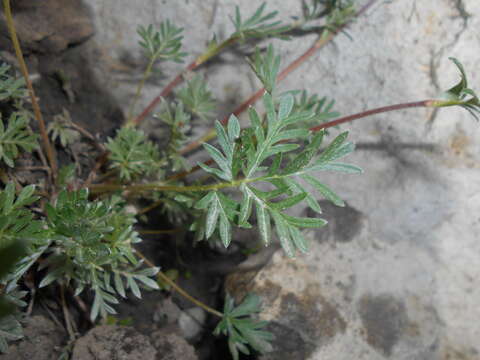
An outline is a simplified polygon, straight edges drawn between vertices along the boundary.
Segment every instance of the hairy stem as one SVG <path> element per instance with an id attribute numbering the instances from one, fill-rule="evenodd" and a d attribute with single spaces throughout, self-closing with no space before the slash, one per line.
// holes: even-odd
<path id="1" fill-rule="evenodd" d="M 54 149 L 50 142 L 48 137 L 44 120 L 31 82 L 27 68 L 16 32 L 10 5 L 10 0 L 3 0 L 3 4 L 4 8 L 7 26 L 19 65 L 27 87 L 31 101 L 35 117 L 38 123 L 44 149 L 47 155 L 54 179 L 56 178 L 57 170 L 58 168 Z"/>
<path id="2" fill-rule="evenodd" d="M 164 185 L 152 183 L 153 184 L 133 184 L 129 185 L 113 184 L 94 184 L 89 186 L 90 190 L 94 193 L 113 191 L 121 191 L 140 192 L 144 191 L 187 192 L 200 192 L 213 191 L 233 187 L 238 187 L 242 184 L 261 180 L 264 178 L 254 178 L 250 179 L 240 179 L 229 182 L 223 182 L 214 184 L 206 185 L 179 186 L 171 185 Z"/>
<path id="3" fill-rule="evenodd" d="M 159 279 L 165 282 L 181 295 L 196 305 L 202 308 L 206 311 L 222 319 L 224 314 L 212 308 L 188 294 L 187 292 L 180 287 L 172 280 L 162 272 L 160 270 L 157 274 Z M 155 265 L 147 258 L 140 251 L 136 250 L 136 254 L 143 259 L 146 264 L 151 267 L 155 267 Z"/>

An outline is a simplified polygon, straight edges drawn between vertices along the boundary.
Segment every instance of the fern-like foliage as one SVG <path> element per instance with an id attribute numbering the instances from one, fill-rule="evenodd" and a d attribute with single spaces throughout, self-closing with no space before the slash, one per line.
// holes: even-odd
<path id="1" fill-rule="evenodd" d="M 31 152 L 38 147 L 38 141 L 37 143 L 38 136 L 31 133 L 28 127 L 29 121 L 29 115 L 25 112 L 13 112 L 8 119 L 6 128 L 3 121 L 0 117 L 0 160 L 6 163 L 10 167 L 14 167 L 14 160 L 19 154 L 20 150 Z"/>
<path id="2" fill-rule="evenodd" d="M 306 127 L 312 127 L 324 122 L 326 122 L 340 116 L 339 112 L 333 110 L 335 103 L 334 99 L 329 100 L 325 97 L 319 97 L 315 94 L 308 96 L 307 91 L 303 91 L 295 98 L 295 102 L 293 112 L 309 111 L 313 111 L 314 115 L 313 117 L 303 124 Z"/>
<path id="3" fill-rule="evenodd" d="M 234 299 L 227 294 L 224 307 L 224 315 L 214 331 L 215 336 L 222 334 L 228 336 L 228 343 L 230 352 L 235 360 L 239 360 L 239 352 L 249 355 L 250 351 L 247 345 L 251 346 L 254 350 L 260 353 L 270 352 L 272 348 L 270 342 L 274 336 L 269 332 L 262 330 L 268 323 L 265 321 L 257 321 L 251 318 L 261 311 L 261 307 L 260 298 L 253 294 L 248 294 L 244 300 L 240 305 L 235 306 Z"/>
<path id="4" fill-rule="evenodd" d="M 310 207 L 320 213 L 320 208 L 314 194 L 299 181 L 300 179 L 312 186 L 314 190 L 339 206 L 343 206 L 343 202 L 331 189 L 312 176 L 313 172 L 326 170 L 356 173 L 362 171 L 357 167 L 336 161 L 354 150 L 353 144 L 345 141 L 348 133 L 342 133 L 330 143 L 324 151 L 319 151 L 323 136 L 323 132 L 311 136 L 310 141 L 288 161 L 283 161 L 286 154 L 290 155 L 301 146 L 291 142 L 308 137 L 307 129 L 286 129 L 291 125 L 314 116 L 313 112 L 292 112 L 294 100 L 291 95 L 283 96 L 277 112 L 271 95 L 267 93 L 264 97 L 264 105 L 267 110 L 267 125 L 264 129 L 258 113 L 252 107 L 249 112 L 252 132 L 246 132 L 238 139 L 238 120 L 232 116 L 226 130 L 218 123 L 216 127 L 219 143 L 222 151 L 205 143 L 205 148 L 219 168 L 202 166 L 204 170 L 227 182 L 227 186 L 238 187 L 244 196 L 239 205 L 226 194 L 218 190 L 209 191 L 195 206 L 199 209 L 206 209 L 205 238 L 211 237 L 216 228 L 225 246 L 229 245 L 231 238 L 231 224 L 249 227 L 248 221 L 254 206 L 260 235 L 266 245 L 270 244 L 272 221 L 284 250 L 290 256 L 294 256 L 296 248 L 303 252 L 308 251 L 308 245 L 301 233 L 301 228 L 320 227 L 326 224 L 325 220 L 318 218 L 302 218 L 288 215 L 285 210 L 305 200 Z M 274 187 L 272 191 L 262 191 L 254 184 L 267 183 Z"/>
<path id="5" fill-rule="evenodd" d="M 255 54 L 252 60 L 249 60 L 249 63 L 252 69 L 255 73 L 258 78 L 263 84 L 267 92 L 272 93 L 275 86 L 279 70 L 281 60 L 279 55 L 275 55 L 274 50 L 272 45 L 270 44 L 265 55 L 261 54 L 259 48 L 256 49 Z"/>
<path id="6" fill-rule="evenodd" d="M 160 158 L 160 154 L 158 148 L 152 142 L 147 139 L 143 131 L 130 127 L 122 127 L 117 133 L 114 139 L 109 138 L 106 147 L 109 152 L 110 168 L 117 170 L 121 179 L 125 181 L 130 181 L 141 176 L 148 175 L 158 170 Z"/>
<path id="7" fill-rule="evenodd" d="M 216 231 L 225 246 L 230 245 L 232 226 L 251 227 L 249 221 L 254 208 L 260 235 L 265 245 L 269 245 L 273 226 L 282 246 L 288 256 L 294 256 L 297 249 L 303 252 L 308 251 L 308 245 L 301 232 L 302 228 L 320 227 L 325 225 L 326 221 L 320 218 L 306 218 L 289 215 L 286 210 L 304 201 L 317 212 L 322 212 L 312 190 L 340 206 L 345 204 L 331 189 L 316 178 L 315 173 L 319 171 L 339 171 L 349 173 L 357 173 L 362 171 L 358 167 L 336 161 L 354 150 L 353 143 L 346 142 L 347 132 L 338 135 L 324 150 L 319 151 L 325 132 L 313 134 L 303 127 L 298 125 L 315 118 L 316 106 L 295 106 L 295 99 L 289 92 L 276 101 L 273 95 L 275 83 L 269 81 L 275 78 L 278 68 L 278 62 L 271 47 L 263 59 L 258 59 L 253 64 L 259 77 L 270 90 L 263 96 L 263 104 L 266 111 L 265 121 L 254 108 L 249 108 L 250 127 L 240 131 L 239 121 L 235 116 L 231 116 L 225 128 L 218 121 L 215 126 L 220 148 L 204 143 L 205 149 L 215 163 L 215 167 L 199 165 L 207 172 L 224 182 L 213 186 L 194 207 L 205 211 L 203 230 L 196 224 L 196 229 L 208 240 Z M 231 195 L 221 190 L 229 187 L 239 189 L 242 194 L 242 200 L 238 203 Z M 259 184 L 270 187 L 270 191 L 260 190 Z"/>
<path id="8" fill-rule="evenodd" d="M 191 117 L 186 111 L 185 113 L 183 102 L 173 103 L 168 103 L 167 101 L 163 101 L 160 111 L 155 116 L 169 127 L 169 137 L 166 145 L 163 150 L 163 158 L 168 160 L 168 168 L 172 171 L 178 171 L 184 169 L 188 169 L 188 165 L 186 160 L 179 152 L 188 139 L 189 138 L 187 134 L 191 128 L 190 119 L 191 121 Z"/>
<path id="9" fill-rule="evenodd" d="M 280 20 L 273 20 L 278 16 L 278 11 L 273 11 L 265 14 L 266 2 L 263 2 L 255 11 L 252 16 L 244 20 L 241 15 L 239 7 L 237 6 L 235 11 L 235 15 L 232 21 L 235 28 L 235 32 L 231 37 L 239 37 L 243 39 L 252 38 L 258 38 L 270 36 L 278 36 L 290 29 L 290 26 L 286 25 L 282 25 Z"/>
<path id="10" fill-rule="evenodd" d="M 10 66 L 5 64 L 0 64 L 0 101 L 4 101 L 10 99 L 22 99 L 26 94 L 25 83 L 23 78 L 15 78 L 9 74 Z"/>
<path id="11" fill-rule="evenodd" d="M 8 289 L 3 296 L 4 300 L 15 307 L 11 313 L 0 318 L 0 353 L 4 353 L 8 351 L 8 342 L 22 339 L 24 335 L 22 326 L 20 321 L 21 321 L 23 316 L 17 309 L 17 307 L 23 307 L 27 305 L 22 299 L 26 296 L 27 292 L 25 291 L 20 291 L 15 288 L 13 289 Z"/>
<path id="12" fill-rule="evenodd" d="M 26 304 L 21 300 L 27 293 L 17 289 L 17 282 L 22 276 L 35 262 L 46 249 L 49 243 L 43 222 L 35 219 L 32 213 L 27 206 L 37 201 L 38 197 L 34 195 L 34 186 L 30 185 L 22 189 L 17 197 L 15 193 L 15 187 L 13 183 L 8 183 L 5 188 L 0 194 L 0 236 L 1 270 L 0 281 L 2 292 L 1 296 L 2 304 L 7 304 L 11 310 L 4 316 L 0 316 L 0 352 L 5 352 L 8 346 L 6 342 L 20 339 L 23 335 L 20 321 L 21 315 L 15 308 Z"/>
<path id="13" fill-rule="evenodd" d="M 213 117 L 216 106 L 216 102 L 213 97 L 211 92 L 207 89 L 207 85 L 202 76 L 197 74 L 192 80 L 188 81 L 186 85 L 182 89 L 178 91 L 177 96 L 185 106 L 186 109 L 193 115 L 205 121 L 209 120 Z"/>
<path id="14" fill-rule="evenodd" d="M 141 294 L 139 284 L 150 289 L 157 289 L 159 285 L 151 278 L 159 270 L 155 268 L 142 269 L 142 262 L 137 260 L 132 245 L 141 241 L 137 233 L 133 230 L 134 218 L 124 211 L 119 199 L 113 198 L 108 201 L 88 201 L 88 193 L 86 189 L 73 192 L 62 191 L 59 195 L 55 205 L 47 205 L 47 219 L 54 245 L 42 267 L 48 267 L 48 272 L 41 282 L 39 286 L 44 287 L 55 281 L 66 284 L 73 282 L 78 296 L 86 287 L 94 292 L 94 298 L 91 314 L 92 321 L 96 319 L 99 314 L 103 317 L 116 313 L 112 305 L 119 303 L 117 296 L 126 297 L 126 290 L 130 289 L 134 295 L 140 298 Z"/>
<path id="15" fill-rule="evenodd" d="M 183 32 L 183 28 L 178 28 L 168 20 L 161 23 L 159 31 L 155 31 L 152 24 L 146 27 L 142 26 L 138 27 L 137 31 L 142 40 L 138 43 L 144 50 L 148 58 L 152 61 L 159 59 L 167 60 L 171 60 L 175 62 L 182 62 L 184 57 L 185 57 L 187 53 L 179 51 L 181 50 L 183 36 L 179 35 Z"/>

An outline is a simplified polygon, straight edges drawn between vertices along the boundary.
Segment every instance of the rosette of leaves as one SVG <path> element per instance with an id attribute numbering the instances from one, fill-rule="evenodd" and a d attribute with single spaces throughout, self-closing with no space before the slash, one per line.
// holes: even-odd
<path id="1" fill-rule="evenodd" d="M 115 138 L 109 138 L 106 147 L 109 152 L 110 168 L 117 170 L 121 179 L 125 181 L 130 181 L 141 176 L 153 174 L 159 168 L 160 160 L 159 150 L 154 143 L 148 140 L 143 131 L 130 127 L 124 127 L 117 131 Z"/>
<path id="2" fill-rule="evenodd" d="M 90 315 L 93 322 L 99 314 L 103 317 L 116 313 L 112 305 L 118 304 L 118 296 L 126 298 L 126 290 L 131 290 L 136 297 L 141 298 L 140 286 L 150 289 L 158 289 L 158 284 L 151 278 L 159 270 L 155 268 L 142 268 L 142 262 L 137 259 L 132 245 L 141 241 L 137 233 L 133 229 L 134 219 L 132 215 L 125 213 L 121 204 L 117 198 L 113 198 L 108 201 L 88 201 L 88 190 L 84 189 L 75 192 L 62 191 L 59 195 L 55 205 L 46 205 L 47 219 L 53 243 L 49 250 L 49 255 L 41 268 L 48 268 L 47 274 L 42 280 L 39 286 L 44 287 L 55 281 L 66 285 L 71 283 L 75 288 L 75 295 L 79 294 L 86 288 L 92 290 L 94 294 L 94 299 Z"/>
<path id="3" fill-rule="evenodd" d="M 207 85 L 202 76 L 200 75 L 196 75 L 189 81 L 187 83 L 185 87 L 178 91 L 177 96 L 185 106 L 186 109 L 194 116 L 206 121 L 213 117 L 216 104 L 211 92 L 207 89 Z"/>

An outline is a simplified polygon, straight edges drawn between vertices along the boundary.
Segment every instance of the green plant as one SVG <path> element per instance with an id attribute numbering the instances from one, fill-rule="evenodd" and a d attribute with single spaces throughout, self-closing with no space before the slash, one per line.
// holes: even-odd
<path id="1" fill-rule="evenodd" d="M 260 298 L 249 294 L 238 307 L 227 294 L 223 313 L 211 308 L 192 297 L 177 285 L 169 274 L 161 272 L 134 246 L 142 240 L 134 227 L 137 218 L 128 205 L 139 200 L 149 205 L 136 213 L 140 216 L 158 206 L 177 227 L 187 223 L 196 240 L 220 241 L 226 248 L 230 245 L 234 228 L 257 228 L 264 245 L 271 244 L 274 232 L 287 256 L 309 251 L 301 229 L 326 226 L 326 221 L 318 217 L 299 217 L 290 215 L 287 209 L 302 204 L 321 214 L 318 195 L 339 206 L 345 206 L 340 197 L 314 175 L 323 171 L 334 171 L 350 174 L 360 173 L 361 169 L 342 160 L 355 149 L 344 131 L 326 142 L 328 128 L 377 113 L 412 107 L 432 107 L 461 106 L 476 116 L 480 109 L 478 97 L 468 86 L 464 69 L 458 61 L 453 59 L 461 74 L 460 82 L 446 92 L 446 97 L 384 107 L 340 118 L 333 108 L 334 100 L 297 90 L 279 93 L 277 83 L 346 27 L 349 22 L 360 15 L 368 6 L 355 12 L 354 1 L 313 0 L 304 3 L 303 14 L 295 18 L 292 24 L 285 25 L 276 20 L 277 12 L 265 12 L 266 4 L 261 4 L 250 17 L 244 18 L 237 7 L 232 21 L 236 30 L 224 41 L 213 40 L 203 54 L 185 68 L 192 71 L 234 43 L 271 37 L 289 38 L 294 29 L 308 30 L 310 21 L 323 17 L 324 23 L 313 46 L 281 72 L 281 60 L 271 45 L 264 49 L 257 48 L 248 63 L 264 87 L 222 121 L 216 121 L 212 130 L 198 140 L 191 141 L 189 132 L 196 117 L 208 122 L 214 114 L 215 101 L 202 76 L 195 76 L 171 99 L 167 98 L 184 79 L 183 73 L 173 79 L 153 102 L 136 117 L 135 108 L 144 86 L 158 60 L 180 62 L 187 55 L 181 50 L 182 30 L 166 20 L 156 32 L 152 26 L 139 27 L 140 43 L 148 63 L 129 110 L 127 122 L 114 136 L 97 148 L 105 150 L 88 178 L 82 182 L 70 180 L 74 167 L 70 164 L 57 171 L 52 143 L 42 135 L 42 149 L 27 127 L 29 117 L 22 100 L 26 92 L 20 81 L 0 69 L 0 99 L 15 104 L 7 126 L 0 125 L 0 160 L 13 169 L 19 150 L 47 152 L 51 171 L 42 183 L 22 187 L 12 174 L 12 181 L 2 180 L 6 185 L 0 194 L 0 250 L 18 242 L 26 242 L 26 253 L 1 279 L 3 295 L 20 304 L 25 292 L 16 290 L 22 283 L 22 276 L 32 268 L 39 270 L 42 277 L 38 287 L 58 285 L 63 301 L 65 288 L 90 301 L 89 317 L 93 321 L 115 313 L 115 305 L 130 292 L 141 298 L 141 289 L 172 289 L 220 319 L 214 334 L 226 334 L 233 358 L 238 360 L 239 352 L 250 353 L 249 346 L 259 352 L 269 351 L 271 335 L 263 329 L 267 323 L 255 319 L 260 309 Z M 157 116 L 169 129 L 168 141 L 161 149 L 140 130 L 135 128 L 163 98 Z M 69 147 L 72 129 L 90 140 L 95 138 L 69 121 L 52 122 L 48 129 L 54 139 L 59 138 L 63 147 Z M 0 351 L 5 349 L 7 339 L 17 339 L 21 336 L 19 319 L 10 317 L 4 324 L 0 319 Z M 202 144 L 209 160 L 190 168 L 185 157 Z M 19 59 L 21 54 L 14 29 L 8 0 L 3 0 L 13 42 Z M 43 125 L 31 88 L 30 94 L 35 117 L 41 129 Z M 249 124 L 242 127 L 237 115 L 248 109 Z M 250 106 L 261 97 L 265 115 Z M 96 173 L 108 162 L 108 171 L 97 178 Z M 188 176 L 202 169 L 203 177 Z M 216 138 L 216 144 L 206 142 Z"/>

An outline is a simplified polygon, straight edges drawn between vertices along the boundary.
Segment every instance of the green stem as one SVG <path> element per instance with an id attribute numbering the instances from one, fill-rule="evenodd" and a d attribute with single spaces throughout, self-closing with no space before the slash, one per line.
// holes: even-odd
<path id="1" fill-rule="evenodd" d="M 258 178 L 246 179 L 240 179 L 229 182 L 225 182 L 208 185 L 177 186 L 172 185 L 150 184 L 134 184 L 130 185 L 112 184 L 93 184 L 88 187 L 94 193 L 110 191 L 128 191 L 132 192 L 153 191 L 185 192 L 197 192 L 214 191 L 226 188 L 234 187 L 238 187 L 243 184 L 257 181 L 261 181 L 263 177 Z"/>
<path id="2" fill-rule="evenodd" d="M 131 126 L 135 124 L 134 119 L 133 121 L 134 111 L 136 104 L 137 104 L 146 81 L 150 75 L 155 61 L 155 57 L 152 57 L 149 62 L 143 74 L 142 78 L 137 87 L 133 102 L 132 103 L 129 109 L 127 120 L 125 124 L 125 126 Z"/>

